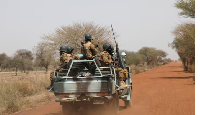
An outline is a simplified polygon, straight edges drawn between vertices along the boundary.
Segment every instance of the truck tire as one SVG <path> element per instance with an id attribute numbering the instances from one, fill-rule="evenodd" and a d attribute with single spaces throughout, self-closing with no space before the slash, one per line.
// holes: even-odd
<path id="1" fill-rule="evenodd" d="M 115 114 L 119 114 L 119 97 L 117 93 L 116 96 L 115 94 L 110 104 L 110 108 L 109 106 L 110 110 L 108 110 L 112 112 L 111 113 Z"/>
<path id="2" fill-rule="evenodd" d="M 77 110 L 73 104 L 74 103 L 62 103 L 62 114 L 65 115 L 76 115 L 77 113 L 77 111 L 75 110 Z"/>

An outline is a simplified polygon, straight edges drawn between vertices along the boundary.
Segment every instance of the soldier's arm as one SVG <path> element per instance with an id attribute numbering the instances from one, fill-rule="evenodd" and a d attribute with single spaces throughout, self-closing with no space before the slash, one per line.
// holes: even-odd
<path id="1" fill-rule="evenodd" d="M 102 61 L 103 61 L 103 52 L 101 52 L 99 60 Z"/>
<path id="2" fill-rule="evenodd" d="M 74 55 L 74 59 L 76 59 L 80 60 L 80 57 L 76 56 L 73 52 L 72 55 L 73 57 Z"/>

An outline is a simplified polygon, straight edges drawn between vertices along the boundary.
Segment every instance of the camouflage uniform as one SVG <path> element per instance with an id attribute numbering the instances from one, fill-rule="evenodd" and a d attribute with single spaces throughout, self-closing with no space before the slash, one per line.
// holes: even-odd
<path id="1" fill-rule="evenodd" d="M 100 58 L 101 64 L 103 67 L 108 67 L 112 62 L 112 58 L 110 54 L 106 51 L 104 51 L 100 54 Z"/>
<path id="2" fill-rule="evenodd" d="M 128 73 L 127 69 L 123 69 L 118 67 L 116 68 L 115 69 L 116 73 L 119 78 L 117 79 L 122 80 L 126 80 L 128 77 Z"/>
<path id="3" fill-rule="evenodd" d="M 76 59 L 80 60 L 80 58 L 74 54 L 72 53 L 73 54 L 68 54 L 63 52 L 61 56 L 60 57 L 60 66 L 55 70 L 59 70 L 59 72 L 62 72 L 58 69 L 63 69 L 60 67 L 64 64 L 68 63 L 70 59 Z M 53 81 L 54 75 L 54 71 L 53 70 L 50 74 L 50 79 L 52 83 Z M 55 71 L 55 76 L 57 72 L 58 71 Z"/>
<path id="4" fill-rule="evenodd" d="M 61 46 L 60 49 L 60 63 L 59 67 L 55 70 L 55 76 L 59 70 L 60 73 L 62 71 L 59 69 L 66 68 L 67 68 L 68 65 L 66 64 L 68 63 L 70 59 L 78 59 L 80 58 L 71 52 L 73 52 L 73 48 L 70 46 Z M 54 72 L 53 70 L 50 74 L 50 79 L 51 83 L 49 87 L 46 87 L 46 89 L 50 90 L 51 88 L 52 90 L 54 81 L 53 80 L 54 76 Z"/>
<path id="5" fill-rule="evenodd" d="M 84 56 L 85 55 L 84 50 L 84 49 L 85 48 L 88 56 L 88 58 L 92 58 L 97 54 L 97 50 L 93 44 L 89 41 L 87 41 L 84 45 L 83 43 L 84 47 L 84 48 L 82 47 L 81 48 L 81 52 Z"/>
<path id="6" fill-rule="evenodd" d="M 107 67 L 112 64 L 112 59 L 115 58 L 111 56 L 107 51 L 103 51 L 100 56 L 101 65 L 104 67 Z M 118 77 L 119 82 L 120 81 L 125 80 L 128 78 L 128 73 L 127 69 L 124 69 L 117 67 L 116 66 L 115 70 Z"/>

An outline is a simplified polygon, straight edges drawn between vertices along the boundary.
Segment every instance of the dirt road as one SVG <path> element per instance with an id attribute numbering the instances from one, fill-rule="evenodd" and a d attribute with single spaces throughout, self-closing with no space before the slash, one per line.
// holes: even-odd
<path id="1" fill-rule="evenodd" d="M 194 74 L 188 73 L 183 72 L 183 68 L 182 70 L 181 65 L 179 62 L 172 62 L 172 63 L 159 67 L 147 72 L 142 73 L 135 75 L 132 76 L 133 86 L 133 90 L 132 99 L 133 104 L 132 108 L 124 109 L 123 105 L 124 107 L 123 101 L 120 101 L 120 115 L 194 115 L 195 113 L 195 86 L 193 81 L 191 77 L 195 75 Z M 61 106 L 57 103 L 52 103 L 52 104 L 38 108 L 32 109 L 17 113 L 17 114 L 14 115 L 62 115 L 61 112 Z M 80 115 L 84 114 L 80 113 Z M 93 113 L 94 115 L 97 113 Z"/>

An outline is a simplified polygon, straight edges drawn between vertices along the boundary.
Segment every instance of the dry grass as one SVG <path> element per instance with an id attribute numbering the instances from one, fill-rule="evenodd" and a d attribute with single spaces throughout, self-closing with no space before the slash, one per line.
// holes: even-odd
<path id="1" fill-rule="evenodd" d="M 130 73 L 134 75 L 135 74 L 141 73 L 143 70 L 142 69 L 143 67 L 132 65 L 130 67 Z"/>
<path id="2" fill-rule="evenodd" d="M 160 65 L 154 66 L 156 65 L 151 65 L 147 66 L 147 64 L 142 65 L 144 64 L 142 64 L 138 64 L 140 65 L 135 66 L 137 65 L 130 65 L 130 73 L 134 74 L 133 75 L 147 71 L 159 66 L 162 66 Z"/>
<path id="3" fill-rule="evenodd" d="M 27 108 L 30 108 L 38 106 L 38 103 L 51 101 L 54 97 L 53 93 L 50 93 L 45 90 L 45 86 L 46 87 L 50 84 L 49 77 L 49 72 L 48 74 L 33 72 L 28 72 L 30 73 L 19 74 L 18 76 L 14 76 L 14 74 L 0 74 L 0 89 L 1 87 L 0 96 L 0 114 L 6 114 L 13 113 L 18 111 L 23 110 Z"/>

